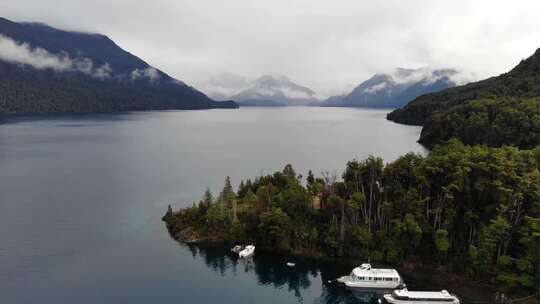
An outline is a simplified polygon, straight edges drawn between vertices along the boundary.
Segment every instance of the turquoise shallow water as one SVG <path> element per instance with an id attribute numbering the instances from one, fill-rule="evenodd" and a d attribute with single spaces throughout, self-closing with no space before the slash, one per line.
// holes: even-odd
<path id="1" fill-rule="evenodd" d="M 366 157 L 370 154 L 378 155 L 389 161 L 408 151 L 425 151 L 416 142 L 421 129 L 385 121 L 385 111 L 335 108 L 284 108 L 274 109 L 250 108 L 235 110 L 179 111 L 27 117 L 10 118 L 0 123 L 0 303 L 228 303 L 358 303 L 359 297 L 324 286 L 325 278 L 351 271 L 311 261 L 292 269 L 285 267 L 282 258 L 260 255 L 250 264 L 234 261 L 215 248 L 203 250 L 180 245 L 170 239 L 160 218 L 170 203 L 177 208 L 189 204 L 200 197 L 207 185 L 216 193 L 228 174 L 237 186 L 240 179 L 280 170 L 288 162 L 300 173 L 342 170 L 347 160 Z"/>

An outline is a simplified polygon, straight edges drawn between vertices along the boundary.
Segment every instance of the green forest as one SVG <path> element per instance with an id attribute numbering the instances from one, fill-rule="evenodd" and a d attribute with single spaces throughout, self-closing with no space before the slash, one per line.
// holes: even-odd
<path id="1" fill-rule="evenodd" d="M 540 141 L 540 98 L 498 97 L 500 98 L 489 98 L 469 101 L 453 107 L 446 111 L 437 112 L 431 116 L 424 126 L 419 142 L 429 147 L 446 141 L 453 137 L 459 138 L 463 142 L 467 144 L 485 144 L 492 147 L 499 147 L 503 145 L 510 145 L 525 149 L 534 148 Z"/>
<path id="2" fill-rule="evenodd" d="M 255 243 L 257 248 L 318 256 L 369 258 L 373 261 L 397 264 L 406 262 L 438 267 L 495 285 L 503 291 L 534 291 L 540 284 L 540 148 L 524 150 L 508 146 L 497 148 L 482 145 L 468 146 L 455 138 L 437 147 L 427 156 L 409 153 L 390 163 L 384 163 L 382 159 L 371 156 L 363 160 L 350 160 L 341 176 L 327 172 L 316 175 L 310 171 L 305 177 L 298 174 L 291 165 L 273 174 L 242 181 L 235 192 L 228 177 L 222 190 L 215 198 L 208 189 L 202 199 L 189 208 L 174 211 L 169 207 L 164 219 L 173 238 L 185 241 L 239 243 Z"/>
<path id="3" fill-rule="evenodd" d="M 528 58 L 523 60 L 509 72 L 490 78 L 447 89 L 434 93 L 422 95 L 411 101 L 405 106 L 395 110 L 388 114 L 386 118 L 399 123 L 417 125 L 425 125 L 433 115 L 438 113 L 443 112 L 470 101 L 491 98 L 511 97 L 528 99 L 540 96 L 540 49 L 537 49 L 535 53 Z"/>

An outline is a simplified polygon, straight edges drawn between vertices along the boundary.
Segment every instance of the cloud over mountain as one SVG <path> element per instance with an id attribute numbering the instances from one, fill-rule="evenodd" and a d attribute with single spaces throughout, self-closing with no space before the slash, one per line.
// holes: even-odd
<path id="1" fill-rule="evenodd" d="M 536 49 L 540 40 L 540 0 L 521 0 L 518 5 L 512 1 L 490 1 L 488 14 L 485 0 L 430 1 L 422 0 L 390 0 L 370 1 L 344 0 L 339 2 L 323 0 L 285 0 L 263 1 L 241 0 L 230 1 L 170 0 L 159 1 L 107 0 L 54 0 L 54 9 L 44 9 L 43 0 L 1 0 L 0 7 L 3 16 L 20 21 L 39 21 L 70 30 L 103 33 L 116 39 L 122 46 L 144 58 L 154 66 L 198 87 L 212 74 L 232 71 L 241 75 L 283 74 L 312 89 L 322 96 L 336 95 L 377 73 L 388 73 L 397 66 L 414 67 L 428 66 L 436 68 L 451 67 L 476 74 L 475 80 L 497 75 L 508 70 Z M 127 73 L 110 62 L 116 73 Z"/>
<path id="2" fill-rule="evenodd" d="M 418 96 L 429 93 L 439 91 L 443 89 L 464 83 L 466 78 L 463 74 L 453 69 L 432 69 L 428 68 L 410 69 L 398 68 L 389 74 L 377 74 L 360 84 L 349 93 L 341 96 L 334 96 L 326 100 L 322 105 L 327 106 L 375 107 L 400 107 Z"/>
<path id="3" fill-rule="evenodd" d="M 266 103 L 273 106 L 277 104 L 282 105 L 296 106 L 307 105 L 317 100 L 316 96 L 316 92 L 309 88 L 295 83 L 287 77 L 283 75 L 266 75 L 253 79 L 230 73 L 221 73 L 221 74 L 211 77 L 202 88 L 210 96 L 217 99 L 232 99 L 244 104 L 257 105 L 263 105 Z"/>
<path id="4" fill-rule="evenodd" d="M 216 102 L 201 92 L 151 66 L 140 58 L 123 49 L 105 35 L 62 30 L 40 23 L 18 23 L 0 17 L 0 95 L 0 114 L 17 114 L 69 112 L 101 112 L 160 109 L 195 109 L 218 108 L 237 108 L 234 102 Z"/>
<path id="5" fill-rule="evenodd" d="M 131 72 L 131 79 L 133 80 L 137 80 L 143 78 L 147 78 L 150 82 L 154 82 L 158 80 L 159 80 L 160 76 L 158 70 L 152 67 L 149 67 L 145 69 L 136 69 Z"/>
<path id="6" fill-rule="evenodd" d="M 27 65 L 39 70 L 44 69 L 51 69 L 57 71 L 78 71 L 96 78 L 107 78 L 111 76 L 112 70 L 108 63 L 96 67 L 91 59 L 87 58 L 71 58 L 69 54 L 65 52 L 58 54 L 53 54 L 40 47 L 36 47 L 32 48 L 28 43 L 19 43 L 13 39 L 4 35 L 0 34 L 0 59 L 5 61 L 23 65 Z"/>

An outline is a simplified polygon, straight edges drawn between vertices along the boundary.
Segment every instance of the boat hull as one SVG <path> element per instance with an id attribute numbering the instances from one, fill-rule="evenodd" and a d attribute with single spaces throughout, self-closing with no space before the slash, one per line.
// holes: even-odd
<path id="1" fill-rule="evenodd" d="M 391 295 L 385 295 L 383 296 L 386 302 L 392 304 L 460 304 L 459 300 L 456 299 L 451 301 L 446 300 L 442 301 L 422 300 L 402 300 L 393 298 Z"/>
<path id="2" fill-rule="evenodd" d="M 399 282 L 395 282 L 375 281 L 371 282 L 365 281 L 360 282 L 352 280 L 351 276 L 344 276 L 337 279 L 336 283 L 350 289 L 354 289 L 370 291 L 372 290 L 376 291 L 377 290 L 393 290 L 398 288 L 402 286 L 403 284 Z"/>

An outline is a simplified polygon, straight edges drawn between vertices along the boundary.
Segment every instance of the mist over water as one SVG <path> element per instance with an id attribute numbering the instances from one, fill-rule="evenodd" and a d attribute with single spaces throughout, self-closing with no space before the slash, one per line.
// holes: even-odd
<path id="1" fill-rule="evenodd" d="M 178 208 L 200 198 L 205 188 L 210 187 L 216 194 L 228 174 L 236 187 L 242 178 L 250 178 L 282 169 L 288 163 L 292 163 L 297 172 L 305 175 L 310 168 L 317 174 L 325 170 L 341 172 L 348 160 L 375 155 L 390 161 L 409 151 L 426 152 L 416 142 L 420 128 L 395 124 L 385 120 L 386 111 L 337 108 L 245 108 L 237 110 L 180 111 L 29 117 L 14 118 L 0 122 L 0 293 L 3 303 L 147 303 L 152 302 L 197 303 L 356 303 L 358 299 L 323 286 L 326 276 L 333 276 L 326 265 L 298 263 L 298 269 L 283 268 L 283 260 L 256 255 L 253 265 L 245 265 L 224 256 L 225 252 L 214 249 L 203 251 L 178 244 L 169 237 L 161 218 L 169 203 Z"/>

